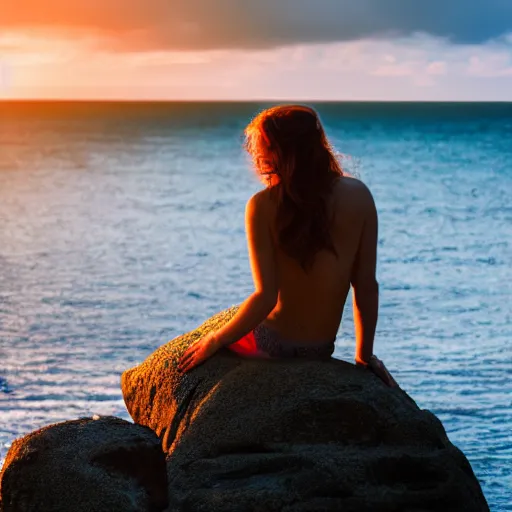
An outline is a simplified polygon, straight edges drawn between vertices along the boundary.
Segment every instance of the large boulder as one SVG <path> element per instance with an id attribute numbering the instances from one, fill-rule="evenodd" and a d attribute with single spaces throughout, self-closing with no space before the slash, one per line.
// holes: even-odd
<path id="1" fill-rule="evenodd" d="M 15 441 L 9 451 L 0 475 L 0 510 L 7 512 L 159 512 L 167 507 L 167 484 L 165 458 L 156 435 L 149 429 L 114 417 L 102 417 L 97 419 L 86 418 L 48 426 Z"/>
<path id="2" fill-rule="evenodd" d="M 246 360 L 226 350 L 220 351 L 212 358 L 186 375 L 176 371 L 179 358 L 190 343 L 229 320 L 237 310 L 233 308 L 215 316 L 196 330 L 175 339 L 160 348 L 140 365 L 125 372 L 122 377 L 122 389 L 127 407 L 134 420 L 153 429 L 161 439 L 167 458 L 170 511 L 372 511 L 415 511 L 488 511 L 486 500 L 466 458 L 448 439 L 440 421 L 428 411 L 419 409 L 412 399 L 399 388 L 388 388 L 370 372 L 342 361 L 280 360 Z"/>

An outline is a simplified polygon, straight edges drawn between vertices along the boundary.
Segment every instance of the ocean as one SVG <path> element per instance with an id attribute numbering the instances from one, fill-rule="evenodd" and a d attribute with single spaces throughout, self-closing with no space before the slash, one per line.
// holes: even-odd
<path id="1" fill-rule="evenodd" d="M 194 328 L 216 312 L 245 299 L 252 289 L 244 231 L 244 203 L 261 187 L 242 148 L 242 130 L 254 114 L 268 105 L 257 103 L 174 103 L 0 102 L 0 465 L 13 439 L 50 423 L 96 414 L 127 417 L 119 386 L 120 373 L 141 361 L 162 343 Z M 315 103 L 344 167 L 364 181 L 373 192 L 379 215 L 378 276 L 382 300 L 374 350 L 417 404 L 434 412 L 443 423 L 451 440 L 467 455 L 493 511 L 511 511 L 512 474 L 512 103 Z M 350 299 L 337 340 L 335 356 L 352 362 L 355 349 Z"/>

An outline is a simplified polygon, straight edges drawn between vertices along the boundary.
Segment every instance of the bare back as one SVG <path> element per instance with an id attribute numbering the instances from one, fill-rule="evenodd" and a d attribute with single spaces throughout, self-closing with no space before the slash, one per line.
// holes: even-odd
<path id="1" fill-rule="evenodd" d="M 333 216 L 334 220 L 331 230 L 331 237 L 337 252 L 337 256 L 330 251 L 322 250 L 317 254 L 312 268 L 306 273 L 295 259 L 289 257 L 278 247 L 277 238 L 273 229 L 276 212 L 276 206 L 268 189 L 260 193 L 267 196 L 269 227 L 273 233 L 276 255 L 278 286 L 278 303 L 263 323 L 280 333 L 283 337 L 307 343 L 335 339 L 342 317 L 343 310 L 352 279 L 365 219 L 371 214 L 371 195 L 365 185 L 357 179 L 342 176 L 334 185 L 328 203 L 329 217 Z"/>

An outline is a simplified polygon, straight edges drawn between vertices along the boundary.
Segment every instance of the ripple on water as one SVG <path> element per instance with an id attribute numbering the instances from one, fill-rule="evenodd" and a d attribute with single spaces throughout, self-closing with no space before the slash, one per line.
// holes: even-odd
<path id="1" fill-rule="evenodd" d="M 0 393 L 9 394 L 13 392 L 6 379 L 0 376 Z"/>

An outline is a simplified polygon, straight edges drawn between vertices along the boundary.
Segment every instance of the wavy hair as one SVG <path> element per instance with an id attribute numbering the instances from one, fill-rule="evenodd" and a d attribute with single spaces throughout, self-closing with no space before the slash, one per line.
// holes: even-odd
<path id="1" fill-rule="evenodd" d="M 335 180 L 343 175 L 343 171 L 327 138 L 317 113 L 310 107 L 299 105 L 282 105 L 265 110 L 256 116 L 245 130 L 245 147 L 252 159 L 257 172 L 268 179 L 268 185 L 277 193 L 277 212 L 275 226 L 279 245 L 286 254 L 299 262 L 305 272 L 312 267 L 317 252 L 324 249 L 332 252 L 337 255 L 330 233 L 332 220 L 327 214 L 327 198 Z"/>

